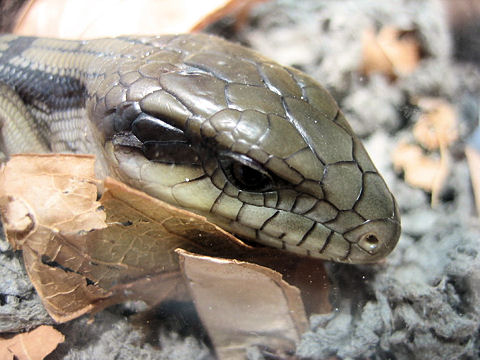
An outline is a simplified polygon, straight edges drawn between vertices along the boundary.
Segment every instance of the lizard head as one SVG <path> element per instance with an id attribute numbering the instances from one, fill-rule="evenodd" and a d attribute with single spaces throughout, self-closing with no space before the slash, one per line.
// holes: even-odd
<path id="1" fill-rule="evenodd" d="M 118 73 L 117 86 L 123 86 L 122 96 L 95 100 L 102 104 L 103 128 L 116 164 L 114 169 L 124 181 L 164 201 L 205 216 L 211 221 L 242 238 L 295 253 L 342 262 L 365 263 L 377 261 L 392 251 L 400 236 L 400 217 L 394 198 L 334 100 L 322 86 L 300 71 L 279 65 L 249 49 L 207 35 L 187 35 L 142 40 L 149 54 L 136 60 L 138 64 L 134 81 L 130 71 Z"/>

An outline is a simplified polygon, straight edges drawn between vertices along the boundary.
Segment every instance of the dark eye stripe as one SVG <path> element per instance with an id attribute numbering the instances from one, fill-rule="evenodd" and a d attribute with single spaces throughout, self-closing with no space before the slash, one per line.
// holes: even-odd
<path id="1" fill-rule="evenodd" d="M 187 141 L 183 131 L 169 124 L 162 120 L 143 113 L 142 113 L 132 122 L 132 132 L 141 142 L 152 141 Z"/>
<path id="2" fill-rule="evenodd" d="M 143 143 L 142 149 L 146 158 L 152 161 L 170 164 L 199 165 L 201 165 L 201 160 L 197 153 L 191 145 L 185 142 L 173 141 L 147 141 Z"/>

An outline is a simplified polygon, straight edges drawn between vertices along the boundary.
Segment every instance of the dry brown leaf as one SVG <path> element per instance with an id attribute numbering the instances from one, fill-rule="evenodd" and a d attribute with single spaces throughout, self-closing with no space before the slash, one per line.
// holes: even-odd
<path id="1" fill-rule="evenodd" d="M 165 0 L 105 0 L 101 1 L 93 0 L 78 1 L 74 0 L 31 0 L 24 9 L 22 15 L 13 32 L 22 35 L 31 35 L 62 38 L 83 39 L 133 34 L 152 35 L 189 32 L 199 22 L 204 26 L 208 25 L 210 21 L 217 20 L 219 16 L 224 16 L 231 13 L 241 13 L 256 1 L 250 0 L 206 0 L 197 2 L 188 0 L 169 1 Z"/>
<path id="2" fill-rule="evenodd" d="M 2 170 L 0 180 L 0 202 L 9 240 L 15 248 L 22 249 L 27 271 L 46 308 L 57 322 L 67 321 L 88 312 L 97 311 L 109 305 L 131 299 L 141 299 L 152 305 L 168 298 L 187 296 L 181 278 L 177 256 L 173 251 L 178 248 L 212 256 L 235 257 L 279 268 L 287 279 L 307 294 L 311 302 L 306 305 L 316 313 L 329 311 L 328 295 L 329 285 L 321 261 L 300 258 L 272 249 L 254 249 L 197 215 L 173 207 L 107 177 L 103 185 L 105 190 L 100 202 L 96 202 L 97 192 L 93 178 L 93 157 L 86 156 L 58 155 L 15 155 Z M 28 178 L 29 182 L 22 182 L 19 178 Z M 87 174 L 84 179 L 78 174 Z M 68 211 L 61 210 L 64 205 Z M 78 163 L 85 162 L 85 167 Z"/>
<path id="3" fill-rule="evenodd" d="M 413 132 L 416 142 L 421 145 L 410 145 L 403 143 L 399 144 L 394 152 L 393 161 L 396 169 L 404 171 L 405 175 L 405 181 L 411 185 L 432 193 L 431 202 L 433 208 L 439 203 L 439 196 L 450 173 L 451 156 L 448 148 L 458 139 L 458 127 L 456 113 L 452 105 L 440 98 L 419 98 L 417 104 L 423 112 L 414 127 Z M 428 153 L 423 150 L 422 147 L 430 151 Z"/>
<path id="4" fill-rule="evenodd" d="M 331 312 L 332 308 L 329 299 L 331 285 L 326 272 L 323 261 L 313 258 L 299 256 L 275 249 L 269 248 L 261 248 L 246 252 L 242 254 L 237 254 L 234 259 L 259 265 L 274 270 L 282 275 L 284 280 L 298 288 L 302 296 L 305 309 L 308 314 L 322 314 Z"/>
<path id="5" fill-rule="evenodd" d="M 232 260 L 215 258 L 197 255 L 181 250 L 177 250 L 180 255 L 180 264 L 195 302 L 196 308 L 202 321 L 206 327 L 216 350 L 219 359 L 238 360 L 246 358 L 245 350 L 249 347 L 255 345 L 272 349 L 281 354 L 295 351 L 295 345 L 299 342 L 301 334 L 308 329 L 308 323 L 299 290 L 283 280 L 280 274 L 270 269 L 254 264 Z"/>
<path id="6" fill-rule="evenodd" d="M 77 248 L 72 249 L 63 246 L 59 239 L 62 233 L 85 231 L 106 227 L 104 212 L 99 210 L 100 203 L 96 202 L 97 192 L 96 181 L 94 177 L 94 157 L 85 155 L 76 156 L 72 155 L 59 156 L 48 154 L 44 155 L 24 155 L 12 156 L 7 165 L 2 167 L 0 175 L 0 208 L 7 238 L 13 248 L 22 250 L 26 268 L 32 282 L 52 317 L 58 321 L 63 321 L 55 315 L 57 307 L 61 306 L 66 311 L 71 313 L 72 318 L 92 310 L 92 301 L 106 296 L 106 292 L 94 285 L 89 285 L 81 275 L 48 264 L 51 254 L 66 253 L 70 256 L 79 252 Z"/>
<path id="7" fill-rule="evenodd" d="M 369 29 L 363 32 L 362 39 L 363 50 L 361 72 L 367 75 L 374 73 L 379 73 L 384 74 L 391 78 L 394 77 L 393 65 L 384 52 L 378 43 L 376 37 L 377 36 L 374 29 Z"/>
<path id="8" fill-rule="evenodd" d="M 88 231 L 92 229 L 106 227 L 104 212 L 98 211 L 99 203 L 95 202 L 97 194 L 97 182 L 93 172 L 94 157 L 89 155 L 69 156 L 57 157 L 51 154 L 46 155 L 16 156 L 12 157 L 8 164 L 0 169 L 0 197 L 3 198 L 2 207 L 4 212 L 15 212 L 18 223 L 6 222 L 5 228 L 13 246 L 21 245 L 24 238 L 13 237 L 13 233 L 23 233 L 28 226 L 33 231 L 43 231 L 43 226 L 62 232 L 83 230 Z M 30 208 L 31 204 L 37 204 L 38 209 Z M 20 215 L 22 211 L 29 211 L 29 214 Z M 24 216 L 32 218 L 30 224 Z"/>
<path id="9" fill-rule="evenodd" d="M 9 161 L 7 166 L 1 167 L 0 178 L 0 205 L 7 238 L 14 249 L 22 249 L 26 248 L 35 252 L 43 253 L 45 240 L 49 233 L 54 233 L 74 231 L 89 231 L 93 229 L 106 227 L 104 213 L 98 210 L 100 204 L 96 202 L 97 190 L 93 169 L 94 157 L 86 155 L 57 157 L 50 154 L 45 155 L 15 156 Z"/>
<path id="10" fill-rule="evenodd" d="M 27 333 L 18 334 L 11 338 L 0 338 L 0 360 L 11 360 L 15 359 L 20 360 L 42 360 L 56 348 L 58 344 L 64 341 L 64 337 L 61 333 L 50 326 L 43 325 Z"/>
<path id="11" fill-rule="evenodd" d="M 437 176 L 441 173 L 441 163 L 440 159 L 431 158 L 425 155 L 419 146 L 404 143 L 400 143 L 395 150 L 393 154 L 393 162 L 394 166 L 397 171 L 403 171 L 405 175 L 405 181 L 412 186 L 420 188 L 431 193 Z"/>
<path id="12" fill-rule="evenodd" d="M 414 126 L 413 133 L 416 139 L 421 145 L 430 150 L 437 150 L 442 147 L 446 148 L 458 139 L 458 128 L 456 112 L 451 104 L 444 100 L 439 98 L 421 98 L 417 102 L 422 111 L 422 113 Z"/>
<path id="13" fill-rule="evenodd" d="M 480 152 L 471 146 L 467 146 L 465 150 L 470 172 L 472 185 L 474 193 L 477 212 L 480 216 Z"/>
<path id="14" fill-rule="evenodd" d="M 47 310 L 56 321 L 63 322 L 114 303 L 126 300 L 125 289 L 134 298 L 140 298 L 150 303 L 177 293 L 179 275 L 177 258 L 173 251 L 179 246 L 192 251 L 215 252 L 234 252 L 248 247 L 212 224 L 207 223 L 204 218 L 178 209 L 130 188 L 111 179 L 107 179 L 104 184 L 105 190 L 100 202 L 96 202 L 97 190 L 93 176 L 94 157 L 86 156 L 49 154 L 45 155 L 15 155 L 2 170 L 0 181 L 0 201 L 7 237 L 15 249 L 22 249 L 27 271 Z M 154 296 L 147 290 L 148 286 L 160 288 Z"/>
<path id="15" fill-rule="evenodd" d="M 364 31 L 362 40 L 363 48 L 363 54 L 362 73 L 368 75 L 372 73 L 381 73 L 393 80 L 399 76 L 404 76 L 413 72 L 418 65 L 421 57 L 421 49 L 419 41 L 416 37 L 414 31 L 399 29 L 392 26 L 385 26 L 378 32 L 371 28 Z"/>
<path id="16" fill-rule="evenodd" d="M 210 25 L 222 19 L 222 18 L 231 17 L 235 18 L 235 28 L 238 30 L 246 24 L 249 14 L 252 8 L 259 3 L 265 2 L 270 0 L 234 0 L 232 1 L 225 2 L 225 5 L 221 7 L 207 15 L 194 26 L 191 29 L 192 32 L 200 31 L 204 29 Z"/>

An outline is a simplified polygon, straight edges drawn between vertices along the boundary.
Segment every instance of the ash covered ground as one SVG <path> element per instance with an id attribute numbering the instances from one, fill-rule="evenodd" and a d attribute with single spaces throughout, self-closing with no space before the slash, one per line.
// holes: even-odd
<path id="1" fill-rule="evenodd" d="M 402 235 L 396 250 L 382 264 L 361 266 L 329 263 L 327 267 L 333 284 L 332 301 L 335 311 L 327 315 L 312 315 L 311 330 L 304 334 L 296 355 L 301 359 L 324 359 L 334 356 L 343 359 L 480 359 L 480 223 L 476 214 L 464 148 L 470 134 L 478 123 L 480 96 L 480 73 L 474 45 L 470 48 L 468 33 L 462 35 L 462 44 L 455 43 L 442 2 L 431 0 L 363 1 L 286 0 L 268 2 L 253 9 L 248 26 L 235 35 L 241 41 L 283 64 L 295 66 L 308 73 L 331 91 L 353 127 L 362 138 L 371 156 L 397 199 L 402 215 Z M 189 330 L 177 320 L 164 319 L 149 336 L 131 319 L 129 306 L 117 306 L 98 314 L 94 323 L 87 326 L 87 317 L 59 326 L 68 340 L 46 359 L 213 359 L 202 331 Z M 430 194 L 407 185 L 400 174 L 395 173 L 390 155 L 401 139 L 409 137 L 418 114 L 412 99 L 427 96 L 439 97 L 453 103 L 459 115 L 460 138 L 452 149 L 452 161 L 448 179 L 440 195 L 438 206 L 432 210 Z M 393 82 L 380 75 L 363 77 L 358 72 L 362 59 L 361 37 L 363 30 L 369 27 L 379 28 L 386 25 L 415 30 L 425 54 L 416 71 Z M 15 331 L 50 322 L 26 276 L 17 255 L 12 253 L 5 243 L 1 243 L 0 252 L 0 301 L 0 331 Z M 249 359 L 269 359 L 261 354 L 261 349 L 250 349 Z M 192 317 L 188 307 L 183 316 Z M 168 304 L 160 313 L 168 313 Z"/>

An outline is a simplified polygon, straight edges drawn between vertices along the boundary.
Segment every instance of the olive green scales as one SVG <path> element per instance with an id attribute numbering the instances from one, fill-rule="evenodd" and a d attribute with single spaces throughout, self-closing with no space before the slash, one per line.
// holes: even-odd
<path id="1" fill-rule="evenodd" d="M 113 176 L 136 188 L 171 204 L 205 216 L 214 223 L 244 239 L 299 254 L 342 262 L 365 263 L 377 261 L 392 251 L 400 236 L 400 218 L 394 198 L 332 97 L 315 80 L 295 69 L 282 66 L 249 49 L 212 36 L 188 34 L 156 37 L 127 37 L 81 41 L 74 41 L 0 35 L 0 147 L 5 154 L 37 152 L 91 153 L 97 155 L 97 172 L 99 176 Z"/>

